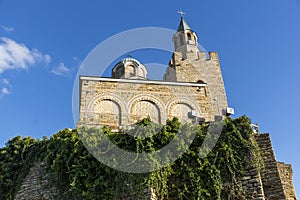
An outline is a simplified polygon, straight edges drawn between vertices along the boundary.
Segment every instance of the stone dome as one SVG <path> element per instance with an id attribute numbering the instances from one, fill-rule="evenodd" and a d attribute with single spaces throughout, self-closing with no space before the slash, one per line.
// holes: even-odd
<path id="1" fill-rule="evenodd" d="M 147 79 L 147 71 L 146 67 L 137 60 L 133 58 L 129 57 L 128 57 L 123 59 L 118 63 L 116 64 L 112 70 L 112 78 L 133 79 Z"/>

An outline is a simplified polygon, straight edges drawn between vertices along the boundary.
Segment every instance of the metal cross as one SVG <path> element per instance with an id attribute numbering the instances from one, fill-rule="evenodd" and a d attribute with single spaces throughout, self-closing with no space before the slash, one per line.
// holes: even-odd
<path id="1" fill-rule="evenodd" d="M 180 14 L 183 18 L 183 15 L 187 14 L 181 10 L 176 13 Z"/>

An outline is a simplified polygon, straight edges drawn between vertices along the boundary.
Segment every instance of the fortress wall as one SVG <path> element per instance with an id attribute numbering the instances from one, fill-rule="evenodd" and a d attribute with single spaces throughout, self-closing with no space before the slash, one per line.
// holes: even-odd
<path id="1" fill-rule="evenodd" d="M 292 167 L 290 164 L 286 164 L 282 162 L 277 162 L 278 169 L 281 181 L 284 191 L 287 200 L 296 200 L 296 195 L 293 183 L 293 174 Z"/>
<path id="2" fill-rule="evenodd" d="M 260 173 L 255 166 L 250 166 L 246 171 L 244 176 L 241 180 L 242 184 L 242 186 L 245 192 L 247 197 L 254 200 L 265 200 L 265 197 L 263 189 L 262 181 Z"/>
<path id="3" fill-rule="evenodd" d="M 48 199 L 46 200 L 54 199 L 52 200 L 57 199 L 58 194 L 59 194 L 57 189 L 51 186 L 49 182 L 49 179 L 52 174 L 50 174 L 45 171 L 46 169 L 46 163 L 42 162 L 36 162 L 38 163 L 34 163 L 25 179 L 24 179 L 20 189 L 15 197 L 15 200 L 31 200 Z"/>
<path id="4" fill-rule="evenodd" d="M 245 175 L 241 180 L 242 186 L 247 195 L 247 199 L 258 200 L 296 200 L 296 195 L 293 184 L 293 173 L 291 165 L 276 161 L 270 138 L 269 134 L 257 134 L 256 140 L 260 149 L 260 154 L 264 163 L 264 169 L 260 172 L 255 165 L 251 166 L 246 170 Z M 38 162 L 33 165 L 24 180 L 15 198 L 17 200 L 46 199 L 58 199 L 59 193 L 57 189 L 51 185 L 49 180 L 51 180 L 53 175 L 46 172 L 46 163 L 42 162 Z M 135 187 L 128 187 L 125 192 L 116 192 L 116 196 L 115 199 L 120 199 L 124 200 L 135 199 L 141 197 L 151 200 L 158 200 L 153 189 L 151 188 L 145 188 L 141 195 Z"/>
<path id="5" fill-rule="evenodd" d="M 277 164 L 272 146 L 271 141 L 269 134 L 258 134 L 256 138 L 264 164 L 264 169 L 261 173 L 261 175 L 265 197 L 267 199 L 285 200 L 286 198 L 278 169 Z"/>

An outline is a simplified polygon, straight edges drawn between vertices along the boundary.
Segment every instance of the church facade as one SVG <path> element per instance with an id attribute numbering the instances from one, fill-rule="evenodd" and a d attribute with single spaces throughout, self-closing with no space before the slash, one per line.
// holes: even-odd
<path id="1" fill-rule="evenodd" d="M 198 46 L 198 38 L 196 33 L 192 30 L 182 16 L 177 31 L 173 36 L 174 48 L 174 52 L 168 66 L 162 81 L 150 80 L 147 77 L 147 68 L 136 59 L 129 57 L 124 59 L 114 66 L 112 70 L 112 77 L 96 77 L 80 76 L 80 119 L 79 124 L 84 125 L 109 126 L 115 129 L 132 125 L 139 120 L 149 116 L 153 122 L 164 124 L 167 119 L 177 117 L 181 122 L 194 123 L 219 120 L 228 115 L 227 109 L 228 105 L 218 56 L 216 52 L 207 53 L 200 50 Z"/>
<path id="2" fill-rule="evenodd" d="M 114 66 L 112 70 L 112 77 L 102 77 L 80 76 L 80 119 L 78 123 L 79 126 L 108 126 L 115 130 L 132 125 L 138 121 L 149 116 L 154 123 L 163 124 L 169 119 L 176 117 L 182 122 L 193 123 L 210 122 L 217 121 L 229 116 L 234 113 L 233 109 L 228 108 L 227 100 L 218 55 L 215 51 L 207 53 L 200 50 L 198 46 L 198 39 L 197 35 L 186 22 L 182 16 L 177 31 L 173 36 L 174 50 L 169 65 L 164 75 L 163 80 L 151 80 L 147 79 L 147 68 L 142 63 L 135 59 L 130 57 L 124 59 Z M 296 195 L 293 184 L 293 173 L 291 165 L 280 162 L 276 160 L 269 134 L 261 134 L 257 132 L 256 140 L 264 166 L 264 170 L 260 171 L 254 166 L 249 166 L 240 182 L 246 194 L 256 200 L 279 199 L 296 200 Z M 154 199 L 155 193 L 151 192 L 148 199 Z M 133 199 L 125 195 L 122 199 Z"/>

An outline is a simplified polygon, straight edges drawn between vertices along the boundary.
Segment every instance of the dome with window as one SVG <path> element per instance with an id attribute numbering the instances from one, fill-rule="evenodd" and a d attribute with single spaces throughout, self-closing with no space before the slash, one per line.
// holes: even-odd
<path id="1" fill-rule="evenodd" d="M 147 74 L 147 70 L 146 67 L 137 60 L 133 58 L 129 57 L 128 57 L 126 58 L 125 58 L 117 64 L 116 64 L 112 70 L 112 76 L 113 78 L 130 79 L 146 79 Z"/>

